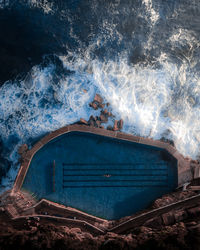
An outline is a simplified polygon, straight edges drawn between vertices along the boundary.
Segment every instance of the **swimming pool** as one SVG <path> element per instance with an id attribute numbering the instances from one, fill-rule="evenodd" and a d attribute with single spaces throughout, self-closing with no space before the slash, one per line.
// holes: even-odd
<path id="1" fill-rule="evenodd" d="M 106 219 L 117 219 L 134 213 L 149 206 L 152 201 L 177 187 L 177 160 L 170 155 L 167 151 L 153 146 L 149 146 L 127 141 L 84 132 L 70 132 L 54 139 L 45 145 L 34 155 L 25 178 L 22 188 L 36 195 L 38 199 L 45 198 L 64 205 L 76 208 L 87 213 Z"/>

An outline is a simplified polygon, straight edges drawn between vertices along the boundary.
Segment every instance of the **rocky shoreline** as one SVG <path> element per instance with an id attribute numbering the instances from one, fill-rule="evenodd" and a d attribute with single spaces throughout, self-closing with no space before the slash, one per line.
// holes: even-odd
<path id="1" fill-rule="evenodd" d="M 200 201 L 188 208 L 183 208 L 178 211 L 172 211 L 161 216 L 161 218 L 156 217 L 150 220 L 148 220 L 141 226 L 130 230 L 124 234 L 118 234 L 111 231 L 101 235 L 95 236 L 78 228 L 70 228 L 67 226 L 59 226 L 52 223 L 45 223 L 37 217 L 31 219 L 27 217 L 26 222 L 23 227 L 19 227 L 12 223 L 12 220 L 5 216 L 5 212 L 1 207 L 0 214 L 0 249 L 54 249 L 62 249 L 103 250 L 114 249 L 118 250 L 135 249 L 167 249 L 171 250 L 184 249 L 189 249 L 196 250 L 200 249 Z M 195 194 L 193 191 L 180 191 L 166 195 L 155 201 L 152 207 L 159 207 L 175 201 L 175 200 L 184 199 Z"/>

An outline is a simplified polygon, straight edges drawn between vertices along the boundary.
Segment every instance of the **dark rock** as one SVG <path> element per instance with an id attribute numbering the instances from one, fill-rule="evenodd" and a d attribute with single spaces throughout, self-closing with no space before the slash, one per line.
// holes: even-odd
<path id="1" fill-rule="evenodd" d="M 112 113 L 110 112 L 108 112 L 108 116 L 110 117 L 114 117 Z"/>
<path id="2" fill-rule="evenodd" d="M 175 221 L 174 214 L 171 212 L 167 213 L 166 213 L 162 215 L 162 219 L 165 226 L 166 224 L 166 226 L 169 225 L 174 224 Z"/>
<path id="3" fill-rule="evenodd" d="M 96 120 L 95 125 L 95 127 L 100 127 L 101 125 L 101 121 L 100 120 Z"/>
<path id="4" fill-rule="evenodd" d="M 101 122 L 99 117 L 95 116 L 97 117 L 91 116 L 90 117 L 88 122 L 89 126 L 98 127 L 100 127 L 101 126 Z"/>
<path id="5" fill-rule="evenodd" d="M 107 125 L 107 130 L 113 130 L 113 128 L 110 124 L 108 127 Z"/>
<path id="6" fill-rule="evenodd" d="M 118 127 L 120 131 L 123 127 L 123 120 L 121 118 L 118 122 Z"/>
<path id="7" fill-rule="evenodd" d="M 180 211 L 176 211 L 174 214 L 174 217 L 177 223 L 178 222 L 179 222 L 186 219 L 188 217 L 186 211 L 182 210 L 178 210 Z"/>
<path id="8" fill-rule="evenodd" d="M 22 155 L 27 152 L 28 148 L 27 144 L 24 144 L 20 146 L 18 150 L 18 152 L 21 156 Z"/>
<path id="9" fill-rule="evenodd" d="M 88 123 L 85 119 L 81 118 L 80 119 L 79 123 L 82 124 L 88 125 Z"/>
<path id="10" fill-rule="evenodd" d="M 109 107 L 110 105 L 109 101 L 108 103 L 107 101 L 106 106 Z"/>
<path id="11" fill-rule="evenodd" d="M 113 131 L 118 131 L 119 130 L 118 125 L 118 121 L 116 119 L 114 122 Z"/>
<path id="12" fill-rule="evenodd" d="M 104 109 L 105 105 L 106 104 L 99 104 L 98 106 L 103 109 Z"/>
<path id="13" fill-rule="evenodd" d="M 153 204 L 153 208 L 158 208 L 164 206 L 165 206 L 174 202 L 174 198 L 168 195 L 164 196 L 163 197 L 156 200 Z"/>
<path id="14" fill-rule="evenodd" d="M 102 114 L 101 113 L 100 118 L 101 122 L 105 123 L 106 121 L 107 123 L 108 119 L 106 115 Z"/>
<path id="15" fill-rule="evenodd" d="M 90 117 L 88 121 L 89 126 L 95 126 L 95 124 L 96 120 L 95 120 L 94 116 L 90 116 Z"/>
<path id="16" fill-rule="evenodd" d="M 103 114 L 107 116 L 108 116 L 108 111 L 109 110 L 105 109 L 101 111 L 101 114 Z"/>
<path id="17" fill-rule="evenodd" d="M 92 102 L 88 105 L 91 107 L 95 110 L 99 109 L 98 108 L 98 105 L 94 102 Z"/>
<path id="18" fill-rule="evenodd" d="M 123 121 L 121 118 L 119 121 L 117 120 L 114 121 L 113 131 L 118 131 L 122 129 L 123 127 Z"/>
<path id="19" fill-rule="evenodd" d="M 196 217 L 196 216 L 200 215 L 200 207 L 196 207 L 188 209 L 188 215 L 192 217 Z"/>
<path id="20" fill-rule="evenodd" d="M 156 216 L 158 217 L 155 217 L 145 222 L 144 225 L 146 227 L 154 228 L 158 229 L 161 228 L 162 224 L 162 220 L 160 216 Z"/>
<path id="21" fill-rule="evenodd" d="M 94 102 L 96 102 L 100 104 L 102 104 L 103 100 L 103 98 L 98 94 L 96 94 L 94 98 Z"/>
<path id="22" fill-rule="evenodd" d="M 115 238 L 113 239 L 109 239 L 103 243 L 103 244 L 100 248 L 100 250 L 109 250 L 114 249 L 112 250 L 116 249 L 118 250 L 127 249 L 127 243 L 123 240 Z"/>

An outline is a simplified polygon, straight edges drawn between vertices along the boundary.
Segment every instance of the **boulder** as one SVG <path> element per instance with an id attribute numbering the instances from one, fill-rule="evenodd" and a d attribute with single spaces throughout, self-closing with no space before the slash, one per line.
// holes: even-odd
<path id="1" fill-rule="evenodd" d="M 108 119 L 106 115 L 105 114 L 101 114 L 100 117 L 100 121 L 104 123 L 108 121 Z"/>
<path id="2" fill-rule="evenodd" d="M 100 107 L 98 108 L 104 109 L 105 105 L 106 104 L 101 104 L 101 102 L 98 106 Z"/>
<path id="3" fill-rule="evenodd" d="M 109 110 L 105 109 L 101 111 L 101 114 L 103 114 L 107 116 L 108 116 L 108 111 Z"/>
<path id="4" fill-rule="evenodd" d="M 103 98 L 98 94 L 96 94 L 94 98 L 94 102 L 96 102 L 100 104 L 102 104 L 103 100 Z"/>
<path id="5" fill-rule="evenodd" d="M 80 119 L 79 123 L 82 124 L 88 125 L 88 123 L 85 119 L 81 118 Z"/>
<path id="6" fill-rule="evenodd" d="M 107 125 L 107 130 L 113 130 L 113 128 L 110 124 L 108 127 Z"/>
<path id="7" fill-rule="evenodd" d="M 27 144 L 24 144 L 20 146 L 18 150 L 18 154 L 22 155 L 28 151 L 28 148 Z"/>
<path id="8" fill-rule="evenodd" d="M 196 207 L 188 209 L 188 215 L 192 217 L 195 217 L 200 215 L 200 207 Z"/>
<path id="9" fill-rule="evenodd" d="M 174 217 L 177 223 L 178 222 L 179 222 L 187 218 L 188 217 L 186 211 L 182 210 L 179 210 L 174 213 Z"/>
<path id="10" fill-rule="evenodd" d="M 89 126 L 95 126 L 95 120 L 94 116 L 90 116 L 89 120 L 88 121 Z"/>
<path id="11" fill-rule="evenodd" d="M 121 118 L 118 122 L 118 127 L 120 131 L 123 127 L 123 120 Z"/>
<path id="12" fill-rule="evenodd" d="M 169 212 L 162 215 L 163 224 L 167 226 L 173 224 L 174 224 L 175 220 L 174 215 L 172 212 Z"/>
<path id="13" fill-rule="evenodd" d="M 97 117 L 91 116 L 90 117 L 88 121 L 89 126 L 98 127 L 98 128 L 101 127 L 101 123 L 100 118 L 96 116 Z"/>
<path id="14" fill-rule="evenodd" d="M 123 127 L 123 121 L 121 118 L 119 121 L 117 120 L 114 121 L 113 131 L 118 131 L 122 129 Z"/>
<path id="15" fill-rule="evenodd" d="M 100 120 L 96 120 L 95 123 L 95 127 L 100 127 L 101 125 L 101 121 Z"/>
<path id="16" fill-rule="evenodd" d="M 113 131 L 118 131 L 119 130 L 118 125 L 118 121 L 116 119 L 114 122 Z"/>
<path id="17" fill-rule="evenodd" d="M 89 106 L 93 108 L 95 110 L 99 109 L 98 108 L 98 106 L 94 101 L 90 103 Z"/>

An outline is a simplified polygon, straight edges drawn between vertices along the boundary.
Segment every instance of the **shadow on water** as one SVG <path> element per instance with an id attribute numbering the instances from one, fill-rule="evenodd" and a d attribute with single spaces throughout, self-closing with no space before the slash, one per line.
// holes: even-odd
<path id="1" fill-rule="evenodd" d="M 129 197 L 125 199 L 121 202 L 116 203 L 114 207 L 113 208 L 113 217 L 114 219 L 118 219 L 123 217 L 125 216 L 129 216 L 140 210 L 142 209 L 140 208 L 148 208 L 152 203 L 152 201 L 162 195 L 165 191 L 158 187 L 156 188 L 146 188 L 146 189 L 142 191 L 142 190 Z M 128 189 L 127 192 L 129 192 Z"/>

